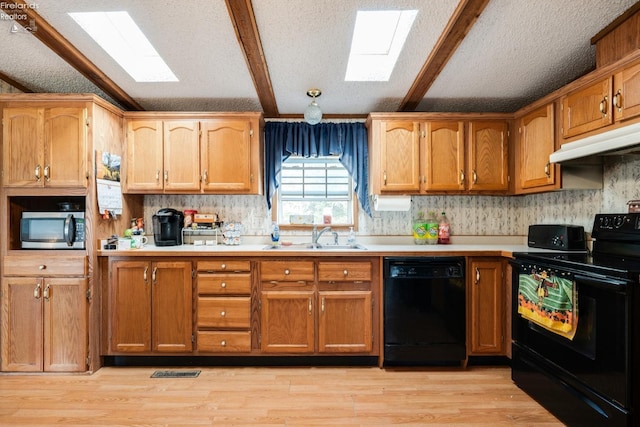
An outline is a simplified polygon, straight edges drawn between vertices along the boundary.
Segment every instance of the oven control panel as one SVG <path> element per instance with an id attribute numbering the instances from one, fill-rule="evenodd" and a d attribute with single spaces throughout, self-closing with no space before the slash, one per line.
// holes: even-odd
<path id="1" fill-rule="evenodd" d="M 617 231 L 623 233 L 631 233 L 640 235 L 640 213 L 627 213 L 623 214 L 597 214 L 595 218 L 593 232 L 594 238 L 598 234 L 605 231 Z"/>

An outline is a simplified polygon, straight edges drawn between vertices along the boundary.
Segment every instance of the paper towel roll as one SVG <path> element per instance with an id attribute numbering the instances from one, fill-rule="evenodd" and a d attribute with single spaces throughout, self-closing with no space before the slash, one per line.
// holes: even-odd
<path id="1" fill-rule="evenodd" d="M 411 204 L 411 196 L 381 196 L 373 195 L 374 207 L 375 211 L 409 211 Z"/>

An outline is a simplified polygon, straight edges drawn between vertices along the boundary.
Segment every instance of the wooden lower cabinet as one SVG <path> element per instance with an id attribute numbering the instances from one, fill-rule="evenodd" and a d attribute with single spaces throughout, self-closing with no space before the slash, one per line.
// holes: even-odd
<path id="1" fill-rule="evenodd" d="M 88 335 L 87 328 L 88 305 L 86 295 L 88 284 L 88 278 L 66 277 L 3 277 L 2 286 L 2 371 L 31 372 L 83 372 L 87 370 Z"/>
<path id="2" fill-rule="evenodd" d="M 202 353 L 234 353 L 251 351 L 251 302 L 252 284 L 251 261 L 240 259 L 229 259 L 215 260 L 200 260 L 196 262 L 196 287 L 197 291 L 196 302 L 196 332 L 197 352 Z"/>
<path id="3" fill-rule="evenodd" d="M 302 354 L 375 354 L 375 322 L 379 318 L 375 315 L 373 282 L 378 273 L 372 273 L 378 261 L 364 260 L 322 261 L 270 261 L 261 263 L 261 351 L 267 353 Z"/>
<path id="4" fill-rule="evenodd" d="M 372 350 L 372 294 L 371 290 L 353 291 L 337 290 L 339 291 L 320 291 L 318 297 L 320 301 L 320 308 L 318 330 L 318 351 L 322 353 L 366 353 Z"/>
<path id="5" fill-rule="evenodd" d="M 109 348 L 111 353 L 182 353 L 191 352 L 193 335 L 191 261 L 113 260 L 110 263 L 109 316 Z"/>
<path id="6" fill-rule="evenodd" d="M 504 262 L 501 258 L 485 257 L 469 257 L 468 262 L 468 333 L 467 346 L 469 355 L 506 355 L 506 335 L 507 305 L 505 299 L 505 286 L 503 278 Z"/>

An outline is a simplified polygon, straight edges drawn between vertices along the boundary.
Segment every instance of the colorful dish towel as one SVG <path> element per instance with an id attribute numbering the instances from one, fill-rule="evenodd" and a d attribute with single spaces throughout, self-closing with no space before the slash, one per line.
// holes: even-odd
<path id="1" fill-rule="evenodd" d="M 529 274 L 520 274 L 518 286 L 518 313 L 523 317 L 541 326 L 550 331 L 572 340 L 575 335 L 578 323 L 578 302 L 575 282 L 564 277 L 555 276 L 555 272 L 533 268 Z"/>

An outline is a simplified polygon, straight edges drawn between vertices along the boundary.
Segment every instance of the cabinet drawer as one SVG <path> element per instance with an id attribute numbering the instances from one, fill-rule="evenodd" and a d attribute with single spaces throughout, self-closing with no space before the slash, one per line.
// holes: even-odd
<path id="1" fill-rule="evenodd" d="M 49 256 L 45 257 L 31 256 L 12 256 L 4 256 L 3 274 L 7 276 L 87 276 L 87 256 Z"/>
<path id="2" fill-rule="evenodd" d="M 198 297 L 197 304 L 197 326 L 200 328 L 206 327 L 219 328 L 250 328 L 250 297 Z"/>
<path id="3" fill-rule="evenodd" d="M 261 263 L 261 281 L 314 281 L 314 261 L 269 261 Z"/>
<path id="4" fill-rule="evenodd" d="M 249 273 L 223 274 L 198 273 L 197 278 L 197 288 L 198 294 L 215 294 L 219 295 L 234 294 L 243 294 L 250 295 L 251 291 L 251 276 Z"/>
<path id="5" fill-rule="evenodd" d="M 372 276 L 372 269 L 371 262 L 326 262 L 322 261 L 318 263 L 318 277 L 320 281 L 370 281 Z"/>
<path id="6" fill-rule="evenodd" d="M 246 271 L 250 271 L 250 260 L 207 260 L 205 261 L 197 261 L 196 265 L 197 271 L 214 271 L 227 272 Z"/>
<path id="7" fill-rule="evenodd" d="M 198 331 L 197 336 L 197 349 L 201 352 L 250 352 L 251 348 L 251 335 L 250 331 Z"/>

